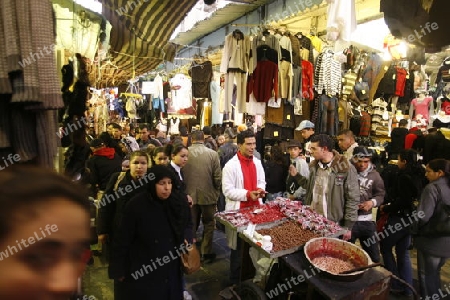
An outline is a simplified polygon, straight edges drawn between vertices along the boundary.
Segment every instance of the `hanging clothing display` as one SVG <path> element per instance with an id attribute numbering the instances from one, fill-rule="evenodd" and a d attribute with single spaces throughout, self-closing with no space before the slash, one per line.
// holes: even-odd
<path id="1" fill-rule="evenodd" d="M 197 63 L 194 61 L 191 65 L 191 67 L 188 72 L 191 77 L 192 81 L 192 96 L 195 98 L 211 98 L 210 91 L 210 83 L 212 79 L 213 74 L 212 63 L 211 61 L 206 61 L 202 63 Z"/>
<path id="2" fill-rule="evenodd" d="M 222 90 L 220 84 L 220 83 L 215 80 L 212 80 L 210 84 L 210 90 L 212 106 L 211 111 L 212 109 L 212 121 L 211 121 L 213 125 L 218 124 L 222 124 L 223 122 L 223 116 L 220 112 L 219 104 L 220 102 L 220 97 Z"/>
<path id="3" fill-rule="evenodd" d="M 235 83 L 237 88 L 236 95 L 236 107 L 240 113 L 245 112 L 246 106 L 246 83 L 247 78 L 246 74 L 249 68 L 250 48 L 250 41 L 248 37 L 243 34 L 240 30 L 235 30 L 226 36 L 222 56 L 220 68 L 220 72 L 225 74 L 225 112 L 231 112 L 231 103 L 233 90 Z"/>
<path id="4" fill-rule="evenodd" d="M 54 52 L 55 37 L 54 18 L 52 3 L 47 1 L 25 1 L 2 1 L 0 24 L 0 39 L 3 45 L 0 46 L 0 102 L 5 103 L 12 101 L 21 102 L 21 105 L 2 105 L 2 122 L 9 122 L 9 126 L 1 127 L 0 137 L 6 138 L 11 136 L 9 153 L 19 154 L 21 164 L 33 159 L 41 166 L 53 168 L 59 140 L 57 134 L 57 110 L 64 107 L 61 95 L 61 87 L 57 72 L 56 56 Z M 23 59 L 33 60 L 31 64 L 27 64 Z M 2 146 L 7 145 L 8 140 L 3 139 Z M 35 59 L 33 55 L 37 55 L 40 59 Z M 87 102 L 87 91 L 85 100 Z"/>
<path id="5" fill-rule="evenodd" d="M 334 54 L 332 50 L 328 49 L 321 53 L 318 57 L 315 72 L 315 80 L 314 80 L 316 88 L 319 94 L 324 92 L 328 95 L 335 95 L 340 93 L 341 89 L 341 77 L 342 67 L 340 62 L 334 59 Z"/>
<path id="6" fill-rule="evenodd" d="M 328 0 L 329 3 L 327 17 L 327 39 L 332 41 L 341 40 L 346 41 L 350 41 L 351 35 L 356 28 L 357 23 L 356 19 L 355 4 L 355 0 Z"/>
<path id="7" fill-rule="evenodd" d="M 338 101 L 336 97 L 330 97 L 326 95 L 321 95 L 319 98 L 319 107 L 318 120 L 316 130 L 319 133 L 324 133 L 328 134 L 332 136 L 337 134 L 338 130 L 339 117 L 338 114 Z"/>
<path id="8" fill-rule="evenodd" d="M 256 67 L 253 73 L 249 76 L 247 94 L 253 94 L 257 102 L 267 102 L 272 95 L 274 94 L 276 100 L 278 97 L 278 66 L 272 62 L 268 60 L 264 60 L 258 62 Z"/>
<path id="9" fill-rule="evenodd" d="M 423 98 L 416 98 L 411 101 L 409 115 L 411 119 L 415 119 L 419 115 L 421 115 L 424 119 L 428 120 L 429 118 L 430 112 L 434 111 L 433 98 L 431 97 L 425 97 Z"/>
<path id="10" fill-rule="evenodd" d="M 266 30 L 259 34 L 253 38 L 251 46 L 251 50 L 252 56 L 249 63 L 249 71 L 251 74 L 256 67 L 258 61 L 265 57 L 270 60 L 277 64 L 281 57 L 279 42 L 278 38 L 273 35 L 267 30 Z"/>
<path id="11" fill-rule="evenodd" d="M 168 134 L 171 135 L 180 134 L 179 126 L 180 124 L 180 119 L 178 118 L 170 118 L 169 121 L 169 129 Z"/>
<path id="12" fill-rule="evenodd" d="M 177 74 L 170 80 L 171 90 L 171 98 L 173 107 L 176 112 L 181 109 L 185 109 L 192 106 L 192 89 L 191 91 L 192 84 L 190 79 L 183 74 Z"/>
<path id="13" fill-rule="evenodd" d="M 301 64 L 302 64 L 301 82 L 302 98 L 312 101 L 314 98 L 314 72 L 313 65 L 310 61 L 302 60 Z"/>

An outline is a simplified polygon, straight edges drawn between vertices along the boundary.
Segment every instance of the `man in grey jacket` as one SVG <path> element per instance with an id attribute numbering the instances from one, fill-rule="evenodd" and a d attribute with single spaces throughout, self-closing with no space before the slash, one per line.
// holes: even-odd
<path id="1" fill-rule="evenodd" d="M 194 226 L 194 237 L 199 226 L 201 217 L 204 228 L 201 250 L 202 258 L 205 262 L 210 262 L 214 260 L 216 256 L 212 251 L 212 246 L 214 230 L 215 226 L 214 217 L 218 197 L 220 192 L 221 180 L 221 170 L 218 152 L 208 148 L 204 144 L 204 133 L 201 131 L 194 131 L 191 136 L 192 144 L 189 148 L 189 161 L 183 169 L 184 179 L 186 186 L 186 193 L 192 197 L 193 201 L 193 205 L 191 209 Z"/>
<path id="2" fill-rule="evenodd" d="M 358 178 L 360 190 L 360 201 L 358 213 L 358 220 L 354 225 L 352 229 L 352 236 L 350 241 L 355 242 L 358 238 L 362 247 L 369 255 L 373 262 L 380 262 L 380 253 L 378 239 L 374 239 L 376 232 L 376 225 L 372 218 L 372 208 L 380 206 L 383 203 L 385 194 L 385 189 L 383 180 L 371 162 L 372 154 L 366 147 L 359 146 L 353 149 L 353 155 L 352 162 L 358 173 Z"/>
<path id="3" fill-rule="evenodd" d="M 331 137 L 325 134 L 318 134 L 311 138 L 311 154 L 315 159 L 309 164 L 310 174 L 309 178 L 303 176 L 299 174 L 296 168 L 292 164 L 289 168 L 290 175 L 295 178 L 300 186 L 304 187 L 307 191 L 304 201 L 304 204 L 312 206 L 311 208 L 328 219 L 336 222 L 348 229 L 343 238 L 348 241 L 351 237 L 351 230 L 354 224 L 357 220 L 360 195 L 356 169 L 346 158 L 334 150 L 334 142 Z"/>

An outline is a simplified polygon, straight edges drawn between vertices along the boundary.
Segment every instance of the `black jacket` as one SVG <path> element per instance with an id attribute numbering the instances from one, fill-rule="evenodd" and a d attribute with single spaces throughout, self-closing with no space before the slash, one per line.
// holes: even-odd
<path id="1" fill-rule="evenodd" d="M 116 233 L 117 229 L 121 223 L 125 205 L 135 196 L 145 191 L 146 189 L 146 182 L 143 180 L 133 182 L 129 169 L 125 176 L 118 185 L 117 193 L 114 191 L 114 187 L 121 172 L 113 174 L 106 188 L 105 193 L 99 204 L 97 227 L 98 234 L 109 234 L 111 239 L 114 233 Z"/>
<path id="2" fill-rule="evenodd" d="M 127 295 L 127 299 L 156 299 L 179 300 L 183 298 L 181 261 L 180 257 L 182 240 L 176 237 L 193 231 L 189 207 L 185 199 L 185 195 L 173 188 L 170 198 L 163 201 L 152 198 L 151 193 L 142 193 L 134 198 L 126 205 L 123 216 L 123 221 L 114 241 L 112 258 L 109 267 L 109 278 L 118 278 L 125 276 L 123 284 Z M 184 221 L 185 233 L 174 232 L 168 207 L 168 203 L 164 201 L 175 201 L 180 209 L 176 215 Z M 192 240 L 192 234 L 188 240 Z M 147 266 L 145 270 L 142 266 Z"/>
<path id="3" fill-rule="evenodd" d="M 114 155 L 109 157 L 101 155 L 94 155 L 88 160 L 86 165 L 90 172 L 89 183 L 94 186 L 97 186 L 99 190 L 105 190 L 108 182 L 113 174 L 121 171 L 122 167 L 122 160 L 120 156 L 115 152 Z M 111 148 L 102 148 L 105 149 L 113 149 Z"/>

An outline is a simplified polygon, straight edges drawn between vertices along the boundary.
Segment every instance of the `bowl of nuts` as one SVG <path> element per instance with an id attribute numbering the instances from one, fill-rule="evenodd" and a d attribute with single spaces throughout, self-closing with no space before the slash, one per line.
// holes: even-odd
<path id="1" fill-rule="evenodd" d="M 335 279 L 345 281 L 352 281 L 361 277 L 366 270 L 362 270 L 350 272 L 355 269 L 360 269 L 372 265 L 371 257 L 362 249 L 352 243 L 336 238 L 319 237 L 309 240 L 304 247 L 304 252 L 308 262 L 323 274 Z"/>

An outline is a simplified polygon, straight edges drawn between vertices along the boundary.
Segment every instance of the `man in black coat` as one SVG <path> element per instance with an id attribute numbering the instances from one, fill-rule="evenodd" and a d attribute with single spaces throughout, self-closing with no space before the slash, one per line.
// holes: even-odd
<path id="1" fill-rule="evenodd" d="M 91 149 L 93 154 L 89 159 L 86 164 L 86 166 L 89 171 L 90 175 L 88 180 L 91 185 L 92 189 L 95 191 L 97 196 L 96 199 L 101 199 L 102 196 L 110 179 L 111 175 L 117 172 L 120 172 L 122 168 L 122 160 L 120 156 L 116 153 L 114 148 L 110 148 L 105 146 L 104 142 L 100 139 L 94 139 L 90 144 Z"/>

